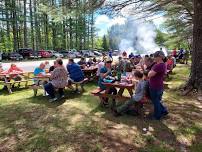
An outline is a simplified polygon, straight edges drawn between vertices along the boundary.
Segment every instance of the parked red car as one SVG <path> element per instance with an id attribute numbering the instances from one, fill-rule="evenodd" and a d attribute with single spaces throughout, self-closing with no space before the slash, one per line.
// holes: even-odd
<path id="1" fill-rule="evenodd" d="M 52 54 L 47 51 L 43 50 L 39 50 L 39 54 L 40 54 L 42 58 L 51 58 L 52 56 Z"/>

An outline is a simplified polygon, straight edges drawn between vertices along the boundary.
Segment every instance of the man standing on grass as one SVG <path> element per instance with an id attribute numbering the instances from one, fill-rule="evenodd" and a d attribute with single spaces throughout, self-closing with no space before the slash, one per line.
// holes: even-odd
<path id="1" fill-rule="evenodd" d="M 168 114 L 168 112 L 166 108 L 165 108 L 161 102 L 163 93 L 163 80 L 166 69 L 166 66 L 163 60 L 165 57 L 164 53 L 162 51 L 158 51 L 154 53 L 154 59 L 156 63 L 152 68 L 148 75 L 149 79 L 150 77 L 149 83 L 150 91 L 150 95 L 152 102 L 154 106 L 154 117 L 153 115 L 152 119 L 159 120 L 164 116 Z"/>

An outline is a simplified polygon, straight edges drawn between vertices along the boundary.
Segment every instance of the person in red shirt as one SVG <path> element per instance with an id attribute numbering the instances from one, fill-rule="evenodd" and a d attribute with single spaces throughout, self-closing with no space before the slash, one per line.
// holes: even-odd
<path id="1" fill-rule="evenodd" d="M 172 53 L 172 55 L 176 58 L 177 57 L 177 53 L 176 48 L 175 48 Z"/>
<path id="2" fill-rule="evenodd" d="M 167 65 L 167 70 L 172 70 L 174 65 L 174 63 L 171 55 L 168 56 Z"/>
<path id="3" fill-rule="evenodd" d="M 12 79 L 16 81 L 18 81 L 22 80 L 21 76 L 18 74 L 23 72 L 23 70 L 18 67 L 14 64 L 11 64 L 10 68 L 8 69 L 7 73 L 10 74 L 12 73 L 12 74 L 11 77 L 10 75 L 10 79 Z M 16 73 L 17 74 L 14 74 L 13 73 Z"/>

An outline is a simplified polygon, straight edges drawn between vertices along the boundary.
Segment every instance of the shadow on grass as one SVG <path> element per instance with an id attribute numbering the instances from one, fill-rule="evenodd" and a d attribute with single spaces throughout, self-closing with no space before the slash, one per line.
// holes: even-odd
<path id="1" fill-rule="evenodd" d="M 94 114 L 101 112 L 103 113 L 102 118 L 111 122 L 113 122 L 114 126 L 121 125 L 119 126 L 125 125 L 132 129 L 134 127 L 144 136 L 145 132 L 143 128 L 149 129 L 150 127 L 152 131 L 148 131 L 149 136 L 145 136 L 146 142 L 145 148 L 140 148 L 139 151 L 174 151 L 174 150 L 178 151 L 182 151 L 182 149 L 190 149 L 190 145 L 196 141 L 198 136 L 202 133 L 202 129 L 200 125 L 196 125 L 196 122 L 200 124 L 202 119 L 202 108 L 198 105 L 194 105 L 193 103 L 183 102 L 187 99 L 179 99 L 179 96 L 173 96 L 168 99 L 166 99 L 168 106 L 170 114 L 165 120 L 161 121 L 152 121 L 141 117 L 137 117 L 125 115 L 117 118 L 113 116 L 110 109 L 103 108 L 99 106 L 92 110 L 91 113 Z M 201 147 L 201 142 L 197 142 L 195 148 Z M 186 138 L 181 140 L 177 137 L 182 136 Z M 176 129 L 171 129 L 170 126 L 174 127 Z M 176 102 L 172 102 L 172 100 L 175 101 Z M 193 149 L 193 145 L 191 148 Z"/>
<path id="2" fill-rule="evenodd" d="M 0 121 L 0 151 L 37 151 L 41 152 L 46 151 L 66 151 L 70 150 L 81 152 L 96 151 L 100 151 L 104 148 L 107 150 L 116 152 L 119 151 L 127 151 L 131 150 L 136 149 L 134 146 L 124 141 L 120 138 L 113 137 L 109 134 L 105 132 L 103 133 L 100 127 L 98 122 L 94 121 L 90 115 L 86 114 L 77 108 L 72 108 L 62 112 L 56 108 L 51 110 L 45 107 L 16 104 L 15 106 L 11 105 L 8 105 L 0 107 L 0 114 L 1 112 Z M 72 118 L 79 114 L 81 115 L 82 119 L 76 123 L 72 123 Z"/>

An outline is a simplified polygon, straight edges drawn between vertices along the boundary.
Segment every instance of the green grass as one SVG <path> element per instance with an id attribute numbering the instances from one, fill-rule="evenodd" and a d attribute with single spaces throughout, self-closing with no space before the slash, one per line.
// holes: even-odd
<path id="1" fill-rule="evenodd" d="M 178 65 L 175 69 L 170 77 L 169 85 L 170 89 L 166 90 L 164 97 L 164 103 L 168 108 L 170 113 L 168 117 L 160 121 L 150 121 L 142 117 L 124 116 L 116 118 L 113 116 L 110 110 L 100 107 L 98 98 L 91 95 L 90 92 L 96 88 L 96 83 L 90 83 L 85 86 L 86 91 L 81 95 L 72 94 L 69 90 L 66 90 L 67 99 L 54 103 L 49 103 L 47 97 L 42 97 L 42 90 L 37 97 L 33 97 L 33 90 L 25 89 L 15 90 L 13 94 L 9 95 L 5 92 L 0 91 L 0 151 L 15 151 L 20 152 L 24 151 L 49 152 L 124 152 L 131 151 L 148 152 L 176 152 L 185 150 L 193 152 L 198 152 L 202 151 L 202 105 L 195 100 L 194 96 L 183 97 L 179 95 L 178 87 L 184 83 L 188 76 L 189 68 L 183 65 Z M 152 105 L 146 105 L 145 111 L 152 111 Z M 143 128 L 147 128 L 147 132 L 143 131 Z"/>

